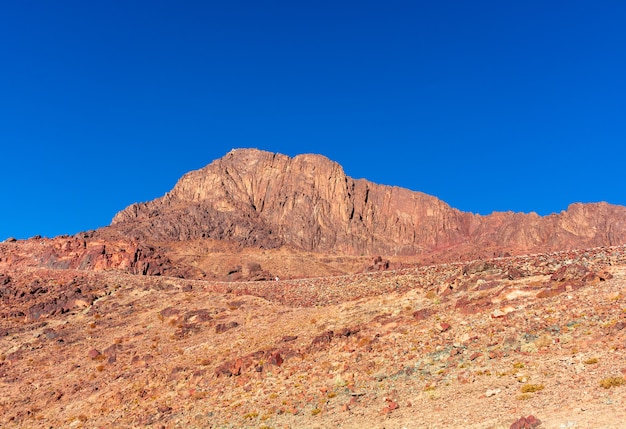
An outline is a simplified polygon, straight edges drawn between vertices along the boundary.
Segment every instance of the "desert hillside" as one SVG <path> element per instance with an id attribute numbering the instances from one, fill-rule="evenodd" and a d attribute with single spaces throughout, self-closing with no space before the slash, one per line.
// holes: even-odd
<path id="1" fill-rule="evenodd" d="M 0 427 L 5 428 L 360 428 L 620 428 L 626 419 L 626 206 L 573 203 L 566 211 L 542 217 L 535 214 L 500 213 L 483 216 L 458 211 L 430 195 L 347 177 L 339 165 L 319 155 L 288 156 L 249 149 L 235 150 L 198 171 L 189 172 L 162 198 L 129 206 L 117 214 L 110 226 L 69 236 L 0 242 Z"/>
<path id="2" fill-rule="evenodd" d="M 616 247 L 428 266 L 419 268 L 310 279 L 229 283 L 164 277 L 130 275 L 113 271 L 15 269 L 1 262 L 0 363 L 0 426 L 10 428 L 58 427 L 251 428 L 396 428 L 623 427 L 626 401 L 625 367 L 626 315 L 626 247 Z"/>

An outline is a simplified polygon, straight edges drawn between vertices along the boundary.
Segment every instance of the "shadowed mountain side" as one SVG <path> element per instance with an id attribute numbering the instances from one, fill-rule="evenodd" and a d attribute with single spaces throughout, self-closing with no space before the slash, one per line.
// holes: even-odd
<path id="1" fill-rule="evenodd" d="M 353 179 L 347 176 L 340 165 L 322 156 L 308 154 L 291 157 L 253 149 L 237 149 L 205 167 L 184 175 L 172 190 L 162 197 L 146 203 L 134 204 L 120 212 L 113 219 L 112 228 L 138 240 L 165 241 L 204 238 L 235 241 L 245 246 L 275 248 L 285 245 L 306 251 L 363 254 L 411 255 L 460 248 L 487 248 L 495 253 L 508 252 L 515 253 L 626 244 L 626 207 L 610 205 L 606 203 L 572 204 L 567 211 L 542 217 L 534 213 L 495 213 L 485 216 L 458 211 L 435 197 L 401 188 L 375 184 L 363 179 Z"/>

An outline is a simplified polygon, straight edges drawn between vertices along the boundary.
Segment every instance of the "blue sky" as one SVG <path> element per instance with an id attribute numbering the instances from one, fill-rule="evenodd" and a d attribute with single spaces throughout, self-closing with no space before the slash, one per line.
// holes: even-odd
<path id="1" fill-rule="evenodd" d="M 133 202 L 150 200 L 166 193 L 185 172 L 202 167 L 236 147 L 253 147 L 287 154 L 320 153 L 342 164 L 348 175 L 428 193 L 461 210 L 484 214 L 507 210 L 548 214 L 566 209 L 570 203 L 603 201 L 626 205 L 624 171 L 626 132 L 626 3 L 620 1 L 384 1 L 263 1 L 46 1 L 3 1 L 0 19 L 0 139 L 2 154 L 0 204 L 0 238 L 66 235 L 107 225 L 115 213 Z"/>

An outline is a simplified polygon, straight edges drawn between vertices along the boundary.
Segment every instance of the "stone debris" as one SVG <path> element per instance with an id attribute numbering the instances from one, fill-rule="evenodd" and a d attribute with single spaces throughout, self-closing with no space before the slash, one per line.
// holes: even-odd
<path id="1" fill-rule="evenodd" d="M 0 427 L 128 427 L 145 425 L 157 427 L 388 427 L 473 427 L 490 421 L 493 427 L 556 427 L 574 419 L 580 427 L 617 427 L 626 417 L 619 405 L 626 386 L 614 381 L 626 371 L 622 363 L 626 336 L 626 247 L 617 247 L 497 258 L 463 273 L 463 263 L 380 271 L 344 276 L 262 282 L 233 283 L 91 271 L 35 269 L 23 270 L 2 265 L 0 324 L 0 421 Z M 65 303 L 68 296 L 90 297 L 86 304 L 67 305 L 65 311 L 42 311 L 37 318 L 27 317 L 28 309 L 41 303 Z M 576 274 L 567 279 L 552 278 L 555 272 Z M 525 276 L 510 276 L 510 267 L 517 267 Z M 586 281 L 589 272 L 605 273 L 594 280 Z M 551 296 L 537 296 L 544 290 L 559 291 Z M 576 269 L 560 270 L 578 264 L 588 271 Z"/>

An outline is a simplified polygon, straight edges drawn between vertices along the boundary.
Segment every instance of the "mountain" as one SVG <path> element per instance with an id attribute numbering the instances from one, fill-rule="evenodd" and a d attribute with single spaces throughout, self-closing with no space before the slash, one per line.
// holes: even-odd
<path id="1" fill-rule="evenodd" d="M 458 211 L 433 196 L 347 177 L 339 165 L 319 155 L 286 156 L 254 150 L 236 150 L 202 169 L 185 175 L 166 196 L 122 210 L 108 227 L 69 236 L 0 242 L 0 428 L 66 427 L 241 428 L 383 427 L 506 428 L 623 427 L 626 420 L 626 251 L 624 230 L 625 208 L 604 203 L 571 205 L 565 212 L 544 217 L 535 214 L 497 213 L 485 217 Z"/>
<path id="2" fill-rule="evenodd" d="M 534 213 L 495 213 L 485 216 L 459 211 L 433 196 L 397 187 L 386 186 L 348 177 L 340 165 L 322 156 L 307 154 L 294 157 L 252 149 L 237 149 L 199 170 L 191 172 L 182 177 L 172 190 L 160 198 L 146 203 L 134 204 L 115 215 L 111 226 L 125 235 L 140 241 L 182 241 L 206 238 L 232 241 L 245 245 L 271 249 L 286 246 L 304 251 L 357 255 L 410 255 L 427 254 L 454 255 L 459 258 L 509 253 L 520 253 L 616 245 L 626 243 L 626 207 L 600 203 L 570 205 L 566 211 L 542 217 Z"/>
<path id="3" fill-rule="evenodd" d="M 190 279 L 241 280 L 258 280 L 325 276 L 438 263 L 626 244 L 626 207 L 600 203 L 585 204 L 575 203 L 563 212 L 542 217 L 534 213 L 495 212 L 486 216 L 459 211 L 433 196 L 397 187 L 386 186 L 348 177 L 340 165 L 323 156 L 309 154 L 293 157 L 252 149 L 236 149 L 203 168 L 184 175 L 169 193 L 152 201 L 132 205 L 116 214 L 110 226 L 72 236 L 62 236 L 49 239 L 38 237 L 16 243 L 0 243 L 0 260 L 24 267 L 90 270 L 118 270 L 134 274 L 176 276 Z"/>

